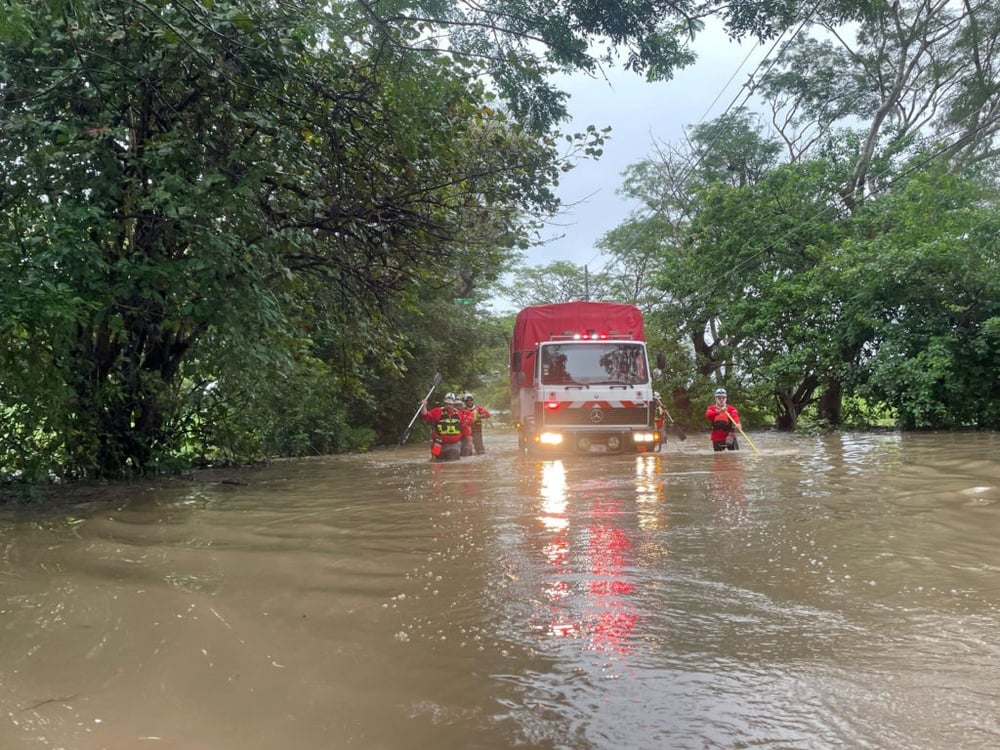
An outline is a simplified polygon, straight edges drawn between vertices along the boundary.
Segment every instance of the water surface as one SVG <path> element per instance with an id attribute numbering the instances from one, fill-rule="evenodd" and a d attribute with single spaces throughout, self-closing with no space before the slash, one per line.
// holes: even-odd
<path id="1" fill-rule="evenodd" d="M 518 455 L 514 435 L 490 429 L 487 455 L 445 465 L 429 463 L 423 444 L 353 456 L 274 465 L 247 473 L 244 485 L 190 480 L 144 485 L 72 508 L 0 510 L 0 749 L 247 750 L 510 748 L 915 748 L 943 750 L 1000 746 L 1000 544 L 1000 463 L 994 434 L 873 434 L 808 438 L 766 433 L 749 435 L 759 451 L 713 454 L 706 434 L 671 442 L 657 455 L 542 460 Z"/>

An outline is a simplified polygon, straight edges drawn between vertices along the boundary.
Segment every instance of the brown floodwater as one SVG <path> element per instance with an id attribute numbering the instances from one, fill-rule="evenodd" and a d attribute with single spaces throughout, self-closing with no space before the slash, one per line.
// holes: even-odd
<path id="1" fill-rule="evenodd" d="M 495 428 L 485 434 L 489 454 L 446 465 L 429 463 L 425 444 L 362 455 L 277 464 L 247 473 L 245 484 L 180 481 L 144 486 L 67 509 L 0 509 L 0 747 L 4 750 L 260 750 L 578 748 L 920 748 L 924 750 L 1000 747 L 1000 442 L 994 434 L 867 434 L 806 437 L 753 432 L 741 452 L 713 454 L 706 434 L 670 441 L 661 454 L 540 459 L 518 455 L 515 435 Z"/>

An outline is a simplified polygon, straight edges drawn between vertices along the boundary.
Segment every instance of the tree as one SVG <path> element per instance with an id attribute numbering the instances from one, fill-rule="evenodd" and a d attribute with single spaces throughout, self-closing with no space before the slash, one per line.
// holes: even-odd
<path id="1" fill-rule="evenodd" d="M 998 429 L 1000 402 L 1000 357 L 997 346 L 1000 327 L 1000 246 L 997 242 L 999 194 L 991 185 L 947 172 L 945 164 L 916 176 L 860 216 L 857 237 L 845 248 L 854 261 L 847 284 L 855 319 L 865 319 L 872 333 L 860 358 L 845 380 L 871 404 L 883 404 L 891 408 L 904 428 L 950 428 L 968 426 Z"/>
<path id="2" fill-rule="evenodd" d="M 899 162 L 931 140 L 956 169 L 995 159 L 998 154 L 994 139 L 1000 128 L 1000 62 L 995 43 L 1000 26 L 1000 12 L 990 4 L 954 3 L 949 0 L 922 0 L 915 2 L 873 3 L 861 17 L 853 40 L 844 35 L 840 10 L 830 18 L 821 8 L 814 20 L 831 35 L 825 42 L 799 36 L 785 46 L 776 65 L 763 72 L 758 90 L 771 104 L 774 123 L 794 158 L 801 158 L 810 148 L 823 147 L 824 136 L 837 126 L 853 128 L 859 137 L 851 174 L 840 187 L 840 197 L 849 211 L 885 188 Z"/>
<path id="3" fill-rule="evenodd" d="M 988 253 L 988 243 L 973 250 L 963 237 L 982 235 L 978 206 L 992 204 L 988 164 L 995 164 L 996 82 L 992 40 L 998 25 L 996 10 L 944 2 L 874 4 L 857 16 L 857 41 L 850 45 L 838 27 L 844 8 L 835 17 L 814 16 L 833 40 L 795 39 L 761 76 L 757 90 L 770 103 L 775 139 L 756 124 L 722 119 L 701 128 L 689 151 L 675 151 L 630 173 L 625 184 L 639 199 L 642 212 L 622 227 L 652 245 L 660 234 L 665 326 L 687 332 L 696 355 L 692 383 L 709 374 L 775 395 L 778 425 L 792 430 L 802 410 L 813 405 L 828 424 L 840 423 L 845 386 L 874 403 L 900 404 L 902 392 L 888 388 L 889 373 L 897 372 L 923 406 L 912 417 L 901 413 L 903 424 L 943 424 L 965 412 L 943 387 L 929 401 L 930 383 L 960 382 L 957 361 L 981 375 L 996 370 L 984 348 L 993 324 L 989 305 L 976 304 L 955 286 L 945 293 L 972 323 L 956 324 L 926 268 L 935 268 L 948 280 L 958 268 L 975 265 L 968 252 Z M 894 276 L 873 257 L 871 246 L 886 241 L 879 257 L 926 259 L 913 265 L 906 287 L 922 291 L 920 302 L 881 282 Z M 967 199 L 964 216 L 927 201 L 899 199 L 929 182 L 949 189 L 940 200 Z M 920 346 L 936 354 L 906 377 L 900 352 L 921 361 Z M 934 229 L 942 214 L 954 222 L 943 236 Z M 859 386 L 859 373 L 879 381 L 879 389 Z M 961 178 L 952 183 L 940 177 L 941 168 Z M 949 330 L 968 330 L 961 346 Z M 787 163 L 777 164 L 779 142 Z M 896 358 L 873 354 L 893 350 Z M 989 294 L 979 285 L 974 295 Z"/>
<path id="4" fill-rule="evenodd" d="M 721 15 L 733 36 L 771 37 L 797 17 L 799 1 L 624 2 L 609 14 L 605 3 L 585 2 L 566 7 L 506 0 L 473 5 L 430 3 L 385 4 L 239 1 L 33 3 L 10 0 L 0 21 L 0 187 L 1 347 L 6 357 L 0 392 L 7 419 L 0 461 L 30 478 L 51 474 L 112 477 L 148 471 L 179 455 L 192 429 L 217 415 L 259 417 L 227 431 L 250 453 L 271 446 L 337 445 L 365 440 L 346 416 L 350 407 L 371 403 L 366 376 L 404 377 L 415 347 L 396 323 L 403 314 L 435 307 L 438 291 L 459 283 L 463 299 L 529 242 L 533 220 L 558 209 L 551 190 L 566 162 L 556 150 L 554 126 L 565 114 L 564 97 L 545 78 L 557 67 L 592 69 L 623 56 L 627 67 L 662 79 L 692 59 L 687 45 L 707 15 Z M 344 401 L 326 426 L 312 430 L 304 413 L 289 430 L 277 423 L 289 392 L 281 383 L 296 383 L 300 393 L 336 392 Z M 569 140 L 585 154 L 597 154 L 601 137 L 592 131 Z M 855 2 L 831 3 L 830 12 L 851 15 Z M 241 411 L 236 396 L 257 400 Z M 316 411 L 337 406 L 318 397 Z"/>
<path id="5" fill-rule="evenodd" d="M 626 0 L 611 5 L 601 0 L 580 0 L 571 4 L 533 0 L 490 0 L 473 4 L 439 3 L 433 2 L 384 6 L 362 0 L 361 6 L 373 17 L 382 42 L 406 49 L 444 51 L 481 65 L 510 105 L 513 116 L 542 130 L 565 116 L 565 93 L 556 90 L 546 75 L 557 70 L 578 70 L 596 73 L 602 66 L 619 64 L 652 80 L 669 80 L 676 71 L 696 59 L 690 45 L 708 17 L 720 19 L 731 38 L 771 39 L 815 10 L 814 3 L 803 0 Z M 838 0 L 824 4 L 827 18 L 854 19 L 869 8 L 868 0 Z"/>
<path id="6" fill-rule="evenodd" d="M 593 300 L 618 299 L 611 295 L 611 281 L 604 273 L 591 273 L 586 266 L 579 266 L 567 261 L 555 261 L 546 265 L 517 269 L 510 274 L 510 280 L 501 287 L 502 294 L 518 309 L 529 306 L 580 300 Z"/>
<path id="7" fill-rule="evenodd" d="M 687 300 L 694 318 L 709 314 L 714 341 L 708 362 L 724 381 L 737 377 L 743 384 L 774 395 L 779 427 L 794 429 L 798 412 L 815 401 L 817 390 L 833 377 L 842 359 L 833 332 L 838 308 L 817 271 L 841 234 L 825 202 L 831 164 L 820 162 L 787 165 L 768 171 L 757 184 L 739 188 L 719 184 L 704 193 L 699 214 L 691 226 L 691 245 L 685 248 L 686 276 L 700 281 Z M 694 330 L 696 344 L 701 329 Z"/>
<path id="8" fill-rule="evenodd" d="M 392 49 L 359 47 L 351 40 L 365 29 L 318 6 L 228 2 L 160 5 L 84 3 L 38 7 L 28 16 L 16 4 L 1 31 L 4 66 L 0 87 L 5 107 L 0 208 L 6 217 L 0 261 L 5 271 L 0 316 L 10 358 L 29 349 L 34 353 L 4 374 L 0 403 L 21 406 L 8 446 L 30 435 L 44 436 L 50 461 L 68 475 L 116 476 L 148 470 L 180 449 L 183 401 L 208 381 L 224 390 L 237 372 L 311 366 L 310 309 L 327 316 L 327 324 L 365 332 L 350 345 L 391 362 L 403 344 L 388 325 L 391 310 L 410 308 L 421 287 L 499 264 L 524 231 L 521 215 L 554 209 L 550 185 L 559 171 L 554 143 L 524 131 L 498 111 L 477 75 L 438 55 L 395 55 Z M 476 244 L 471 230 L 488 206 L 491 230 Z"/>
<path id="9" fill-rule="evenodd" d="M 687 150 L 661 146 L 654 158 L 628 168 L 621 193 L 639 201 L 641 207 L 622 225 L 606 235 L 601 246 L 620 260 L 638 267 L 656 269 L 648 280 L 660 287 L 659 301 L 649 309 L 662 312 L 664 326 L 685 336 L 702 377 L 718 371 L 722 366 L 715 353 L 722 346 L 718 322 L 721 311 L 705 292 L 707 286 L 715 286 L 732 259 L 723 259 L 705 249 L 712 240 L 691 228 L 716 190 L 728 185 L 733 190 L 749 189 L 774 161 L 778 144 L 767 139 L 756 117 L 741 109 L 690 130 Z M 737 202 L 735 206 L 738 221 L 746 220 Z"/>

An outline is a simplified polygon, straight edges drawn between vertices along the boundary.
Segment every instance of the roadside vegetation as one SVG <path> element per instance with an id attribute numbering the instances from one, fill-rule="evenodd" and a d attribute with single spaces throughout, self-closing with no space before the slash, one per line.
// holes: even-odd
<path id="1" fill-rule="evenodd" d="M 511 318 L 490 311 L 498 293 L 522 305 L 588 297 L 636 303 L 646 311 L 651 348 L 669 358 L 661 391 L 677 421 L 696 425 L 711 388 L 724 383 L 750 425 L 988 429 L 1000 426 L 1000 186 L 996 181 L 1000 116 L 1000 7 L 929 0 L 812 2 L 622 2 L 614 18 L 596 1 L 556 7 L 509 0 L 469 6 L 449 3 L 155 2 L 11 0 L 0 23 L 0 480 L 30 485 L 54 480 L 117 479 L 258 460 L 359 450 L 396 441 L 437 371 L 451 390 L 473 390 L 481 403 L 505 409 L 506 347 Z M 565 95 L 550 84 L 551 73 L 617 64 L 651 78 L 665 78 L 692 60 L 689 45 L 708 16 L 722 19 L 733 38 L 789 39 L 752 81 L 763 110 L 735 107 L 713 122 L 693 124 L 685 144 L 666 144 L 627 172 L 621 189 L 637 206 L 634 216 L 599 241 L 608 263 L 598 275 L 564 262 L 542 270 L 528 265 L 539 227 L 558 212 L 557 181 L 579 159 L 598 158 L 608 135 L 599 125 L 564 134 Z"/>

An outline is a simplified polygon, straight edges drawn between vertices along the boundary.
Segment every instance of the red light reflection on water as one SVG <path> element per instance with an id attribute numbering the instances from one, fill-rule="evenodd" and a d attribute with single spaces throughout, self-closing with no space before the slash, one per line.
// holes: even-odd
<path id="1" fill-rule="evenodd" d="M 553 606 L 544 627 L 545 636 L 555 638 L 586 638 L 588 649 L 604 653 L 627 653 L 633 649 L 632 636 L 639 619 L 634 602 L 635 586 L 628 578 L 627 571 L 633 556 L 632 541 L 620 522 L 626 517 L 620 501 L 601 497 L 583 519 L 569 512 L 565 471 L 561 461 L 543 464 L 541 482 L 542 514 L 538 517 L 544 531 L 552 535 L 541 548 L 547 567 L 552 576 L 542 583 L 541 597 Z M 578 497 L 581 513 L 585 513 L 584 505 L 595 502 L 585 496 Z M 573 523 L 586 523 L 574 534 Z"/>
<path id="2" fill-rule="evenodd" d="M 624 530 L 606 522 L 592 525 L 588 529 L 588 541 L 587 552 L 592 578 L 589 584 L 591 599 L 588 605 L 595 610 L 595 618 L 591 626 L 591 648 L 603 652 L 627 653 L 633 648 L 630 637 L 638 620 L 633 603 L 628 599 L 635 591 L 635 585 L 625 578 L 625 571 L 631 560 L 632 543 Z M 599 515 L 605 518 L 620 518 L 622 514 L 620 504 L 616 501 L 599 509 Z"/>

